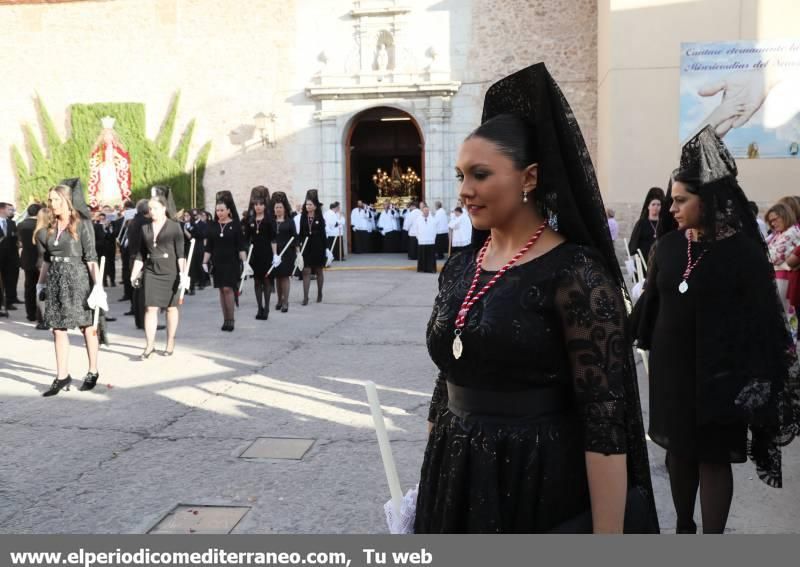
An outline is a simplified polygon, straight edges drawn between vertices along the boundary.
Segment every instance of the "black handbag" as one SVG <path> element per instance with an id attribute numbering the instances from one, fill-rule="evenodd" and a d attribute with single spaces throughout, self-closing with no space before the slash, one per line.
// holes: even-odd
<path id="1" fill-rule="evenodd" d="M 641 487 L 633 487 L 627 492 L 623 533 L 628 534 L 653 534 L 658 533 L 658 528 L 654 524 L 647 491 Z M 591 508 L 584 512 L 554 527 L 547 533 L 564 534 L 593 534 L 593 525 Z"/>

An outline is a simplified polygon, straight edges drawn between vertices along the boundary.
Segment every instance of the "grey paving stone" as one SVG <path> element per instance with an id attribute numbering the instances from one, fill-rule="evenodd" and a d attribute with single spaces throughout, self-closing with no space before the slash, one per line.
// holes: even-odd
<path id="1" fill-rule="evenodd" d="M 280 459 L 301 460 L 316 441 L 313 439 L 263 437 L 255 440 L 240 456 L 240 458 L 253 459 Z"/>

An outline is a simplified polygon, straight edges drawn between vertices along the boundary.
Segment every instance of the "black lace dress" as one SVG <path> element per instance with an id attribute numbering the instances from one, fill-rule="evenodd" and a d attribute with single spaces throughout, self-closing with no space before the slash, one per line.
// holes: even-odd
<path id="1" fill-rule="evenodd" d="M 430 408 L 429 420 L 434 422 L 422 465 L 415 528 L 416 533 L 546 533 L 591 508 L 584 453 L 627 454 L 629 486 L 643 487 L 657 530 L 641 414 L 630 348 L 624 329 L 624 310 L 621 293 L 594 253 L 582 246 L 564 243 L 538 258 L 510 269 L 470 311 L 461 337 L 465 351 L 457 361 L 452 354 L 455 318 L 475 272 L 475 257 L 469 250 L 451 256 L 439 277 L 440 287 L 427 331 L 428 352 L 440 371 Z M 480 288 L 494 273 L 485 272 L 479 283 Z"/>

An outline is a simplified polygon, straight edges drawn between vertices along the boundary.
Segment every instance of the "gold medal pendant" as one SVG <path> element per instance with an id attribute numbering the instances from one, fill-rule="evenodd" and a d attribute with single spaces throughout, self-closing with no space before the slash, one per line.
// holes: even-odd
<path id="1" fill-rule="evenodd" d="M 453 355 L 455 359 L 460 359 L 463 353 L 463 344 L 461 340 L 459 335 L 457 335 L 453 342 L 452 349 Z"/>

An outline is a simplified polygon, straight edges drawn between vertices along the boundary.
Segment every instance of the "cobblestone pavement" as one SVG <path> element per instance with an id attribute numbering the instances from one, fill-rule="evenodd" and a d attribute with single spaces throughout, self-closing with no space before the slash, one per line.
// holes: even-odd
<path id="1" fill-rule="evenodd" d="M 325 303 L 300 306 L 301 285 L 292 282 L 292 304 L 287 314 L 271 312 L 268 322 L 256 321 L 252 290 L 243 295 L 234 333 L 222 333 L 216 290 L 208 289 L 186 299 L 175 356 L 137 360 L 145 342 L 118 302 L 122 287 L 108 290 L 116 321 L 110 324 L 112 345 L 101 350 L 100 381 L 94 392 L 68 391 L 48 400 L 39 396 L 55 375 L 51 334 L 33 329 L 19 309 L 0 321 L 0 431 L 4 452 L 0 464 L 0 533 L 144 533 L 181 503 L 189 507 L 226 505 L 248 508 L 233 533 L 384 533 L 383 505 L 389 496 L 362 381 L 377 382 L 402 483 L 411 487 L 417 480 L 425 442 L 425 418 L 436 371 L 425 349 L 425 329 L 436 288 L 436 276 L 396 268 L 410 265 L 399 259 L 351 257 L 345 269 L 326 272 Z M 733 532 L 798 532 L 797 513 L 800 508 L 800 449 L 797 443 L 785 450 L 785 489 L 770 489 L 755 478 L 751 464 L 735 466 L 736 492 L 729 526 Z M 242 452 L 258 437 L 314 439 L 312 446 L 301 460 L 239 458 Z M 662 525 L 667 532 L 675 528 L 662 451 L 651 444 L 651 461 Z M 87 370 L 79 334 L 71 334 L 71 374 L 79 378 Z M 391 269 L 360 269 L 376 263 Z M 162 330 L 157 345 L 165 343 Z"/>

